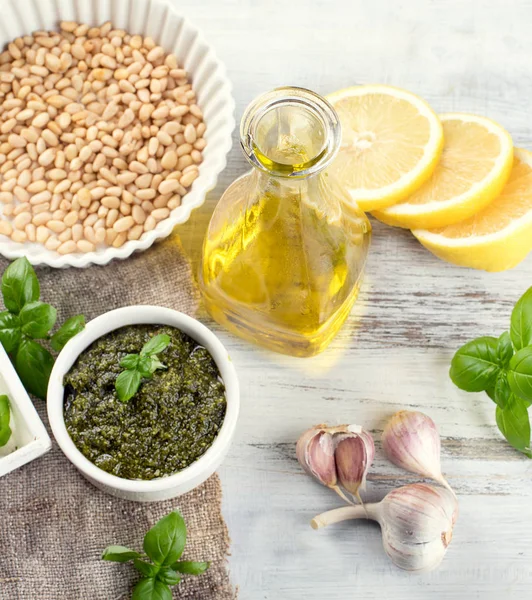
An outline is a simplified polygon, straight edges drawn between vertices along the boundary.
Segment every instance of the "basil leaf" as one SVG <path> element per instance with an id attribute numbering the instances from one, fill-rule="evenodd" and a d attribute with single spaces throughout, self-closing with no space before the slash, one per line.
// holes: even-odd
<path id="1" fill-rule="evenodd" d="M 22 332 L 34 339 L 40 339 L 45 338 L 56 322 L 57 312 L 55 308 L 49 304 L 36 301 L 25 305 L 20 312 L 19 316 Z"/>
<path id="2" fill-rule="evenodd" d="M 182 554 L 186 543 L 186 526 L 184 520 L 177 511 L 173 511 L 168 515 L 157 522 L 153 528 L 148 531 L 144 539 L 144 550 L 151 560 L 157 564 L 164 566 L 168 566 L 178 560 Z"/>
<path id="3" fill-rule="evenodd" d="M 12 433 L 10 426 L 10 406 L 8 397 L 5 395 L 0 395 L 0 448 L 6 445 L 10 438 Z"/>
<path id="4" fill-rule="evenodd" d="M 506 367 L 509 363 L 514 354 L 514 349 L 510 335 L 508 332 L 504 332 L 498 339 L 497 348 L 497 355 L 499 360 L 499 364 L 503 367 Z"/>
<path id="5" fill-rule="evenodd" d="M 167 367 L 159 361 L 156 356 L 149 355 L 145 355 L 140 357 L 137 368 L 141 374 L 144 378 L 151 379 L 154 372 L 158 369 L 166 369 Z"/>
<path id="6" fill-rule="evenodd" d="M 38 279 L 32 266 L 26 258 L 23 257 L 16 260 L 7 267 L 3 274 L 1 288 L 5 306 L 10 311 L 16 314 L 27 304 L 38 300 L 40 296 L 40 288 Z"/>
<path id="7" fill-rule="evenodd" d="M 469 392 L 477 392 L 486 390 L 494 385 L 500 369 L 497 352 L 498 340 L 493 337 L 481 337 L 467 343 L 458 350 L 454 356 L 451 363 L 450 374 L 451 379 L 459 388 Z"/>
<path id="8" fill-rule="evenodd" d="M 122 563 L 128 562 L 129 561 L 140 557 L 141 555 L 137 552 L 126 547 L 117 545 L 112 545 L 105 549 L 102 555 L 102 559 L 104 560 Z"/>
<path id="9" fill-rule="evenodd" d="M 164 364 L 159 361 L 157 357 L 153 356 L 151 358 L 151 369 L 152 373 L 156 370 L 160 369 L 162 370 L 166 370 L 167 368 Z"/>
<path id="10" fill-rule="evenodd" d="M 513 393 L 517 396 L 528 401 L 532 401 L 532 347 L 530 346 L 518 351 L 513 357 L 510 362 L 508 374 L 508 382 Z"/>
<path id="11" fill-rule="evenodd" d="M 137 368 L 140 359 L 139 355 L 135 354 L 127 354 L 120 362 L 120 367 L 133 370 Z"/>
<path id="12" fill-rule="evenodd" d="M 511 319 L 511 326 L 510 333 L 513 344 L 518 351 L 532 344 L 532 286 L 525 293 L 516 304 L 512 312 Z"/>
<path id="13" fill-rule="evenodd" d="M 140 373 L 144 378 L 151 379 L 153 374 L 152 365 L 152 357 L 148 355 L 139 357 L 139 362 L 137 368 Z"/>
<path id="14" fill-rule="evenodd" d="M 145 579 L 141 579 L 135 587 L 133 591 L 132 600 L 172 600 L 172 593 L 169 587 L 157 579 L 150 578 Z"/>
<path id="15" fill-rule="evenodd" d="M 140 560 L 137 557 L 134 561 L 134 565 L 137 570 L 144 576 L 153 578 L 158 574 L 160 567 L 144 561 Z"/>
<path id="16" fill-rule="evenodd" d="M 172 565 L 172 569 L 184 574 L 199 575 L 205 572 L 209 568 L 210 564 L 209 562 L 180 561 Z"/>
<path id="17" fill-rule="evenodd" d="M 168 567 L 163 567 L 157 575 L 157 579 L 169 586 L 173 586 L 178 584 L 181 580 L 181 578 L 172 568 Z"/>
<path id="18" fill-rule="evenodd" d="M 512 394 L 508 381 L 507 371 L 500 371 L 497 378 L 494 388 L 493 387 L 492 399 L 499 407 L 503 408 L 507 405 L 509 398 Z"/>
<path id="19" fill-rule="evenodd" d="M 531 430 L 529 416 L 526 404 L 521 399 L 512 394 L 507 404 L 504 408 L 497 406 L 496 411 L 496 421 L 499 428 L 506 439 L 513 447 L 526 455 L 532 459 L 532 452 L 530 448 L 530 442 Z"/>
<path id="20" fill-rule="evenodd" d="M 86 324 L 85 316 L 81 315 L 76 315 L 66 320 L 57 332 L 51 337 L 50 343 L 53 349 L 57 352 L 61 351 L 68 341 L 84 329 Z"/>
<path id="21" fill-rule="evenodd" d="M 141 356 L 153 354 L 157 354 L 161 352 L 169 345 L 170 341 L 169 335 L 165 334 L 160 334 L 155 336 L 145 344 L 141 351 Z"/>
<path id="22" fill-rule="evenodd" d="M 0 313 L 0 342 L 3 346 L 6 352 L 10 353 L 15 350 L 19 343 L 21 337 L 20 322 L 17 316 L 8 311 L 4 311 Z"/>
<path id="23" fill-rule="evenodd" d="M 24 386 L 28 392 L 44 400 L 46 399 L 48 383 L 51 371 L 54 363 L 54 359 L 50 352 L 37 343 L 23 336 L 19 345 L 15 358 L 15 368 Z"/>
<path id="24" fill-rule="evenodd" d="M 136 370 L 125 370 L 116 378 L 115 387 L 119 400 L 125 402 L 131 399 L 136 393 L 139 387 L 141 379 L 141 374 Z"/>

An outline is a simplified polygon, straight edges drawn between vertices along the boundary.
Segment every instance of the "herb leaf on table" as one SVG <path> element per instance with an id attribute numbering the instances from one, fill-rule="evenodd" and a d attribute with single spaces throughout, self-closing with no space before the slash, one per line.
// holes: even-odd
<path id="1" fill-rule="evenodd" d="M 11 312 L 17 315 L 26 304 L 39 300 L 40 294 L 40 287 L 38 279 L 33 268 L 27 259 L 24 257 L 16 260 L 7 267 L 3 274 L 1 288 L 5 306 Z"/>
<path id="2" fill-rule="evenodd" d="M 523 400 L 513 394 L 511 394 L 506 404 L 503 408 L 497 405 L 496 412 L 496 421 L 499 428 L 509 443 L 515 448 L 532 459 L 532 452 L 530 448 L 531 429 L 527 405 Z"/>
<path id="3" fill-rule="evenodd" d="M 113 545 L 106 548 L 102 556 L 103 561 L 104 560 L 122 563 L 127 562 L 134 559 L 140 558 L 141 554 L 137 552 L 126 547 L 117 545 Z"/>
<path id="4" fill-rule="evenodd" d="M 170 342 L 170 337 L 165 334 L 159 334 L 150 339 L 142 348 L 140 354 L 129 354 L 123 357 L 120 362 L 120 367 L 127 369 L 118 375 L 115 384 L 115 388 L 120 401 L 126 402 L 132 398 L 136 393 L 140 386 L 142 378 L 147 379 L 151 379 L 155 371 L 159 369 L 166 369 L 165 365 L 160 362 L 156 355 L 164 351 Z"/>
<path id="5" fill-rule="evenodd" d="M 43 339 L 47 337 L 49 331 L 54 327 L 57 316 L 57 312 L 55 308 L 49 304 L 37 301 L 24 305 L 19 314 L 19 318 L 22 332 L 33 339 Z"/>
<path id="6" fill-rule="evenodd" d="M 209 562 L 182 561 L 173 564 L 172 569 L 181 573 L 186 574 L 197 575 L 201 574 L 207 570 L 209 566 Z"/>
<path id="7" fill-rule="evenodd" d="M 178 512 L 174 511 L 159 521 L 146 535 L 144 539 L 144 551 L 154 563 L 163 566 L 169 566 L 180 558 L 184 550 L 186 542 L 186 526 L 184 520 Z"/>
<path id="8" fill-rule="evenodd" d="M 0 447 L 5 446 L 11 437 L 12 431 L 10 427 L 10 406 L 8 397 L 5 395 L 0 395 Z"/>
<path id="9" fill-rule="evenodd" d="M 60 352 L 69 340 L 80 332 L 85 328 L 86 322 L 84 315 L 76 315 L 66 320 L 56 333 L 51 336 L 50 344 L 55 351 Z"/>
<path id="10" fill-rule="evenodd" d="M 181 577 L 177 573 L 177 572 L 170 567 L 162 567 L 157 576 L 160 581 L 166 584 L 171 586 L 176 585 L 181 581 Z"/>
<path id="11" fill-rule="evenodd" d="M 181 580 L 179 573 L 191 575 L 200 575 L 208 569 L 210 563 L 189 561 L 177 562 L 184 550 L 187 536 L 186 525 L 182 517 L 177 511 L 173 511 L 155 524 L 145 535 L 143 545 L 145 556 L 126 547 L 113 545 L 104 550 L 102 559 L 117 562 L 127 562 L 133 560 L 134 567 L 141 573 L 142 577 L 133 590 L 132 600 L 171 600 L 172 594 L 169 586 L 177 585 Z"/>
<path id="12" fill-rule="evenodd" d="M 46 398 L 48 383 L 54 362 L 54 358 L 49 351 L 35 341 L 23 336 L 15 355 L 14 366 L 24 386 L 28 392 L 42 399 Z"/>
<path id="13" fill-rule="evenodd" d="M 172 593 L 169 587 L 164 583 L 157 579 L 151 578 L 146 578 L 139 581 L 139 582 L 135 587 L 133 593 L 132 600 L 172 600 Z"/>
<path id="14" fill-rule="evenodd" d="M 134 566 L 143 576 L 148 577 L 155 577 L 159 572 L 160 567 L 151 563 L 143 561 L 138 558 L 134 559 Z"/>
<path id="15" fill-rule="evenodd" d="M 68 319 L 58 331 L 50 337 L 50 333 L 56 322 L 57 310 L 49 304 L 40 301 L 40 285 L 34 269 L 26 258 L 22 257 L 10 264 L 2 275 L 1 289 L 4 302 L 7 310 L 0 313 L 0 342 L 8 353 L 23 384 L 28 392 L 42 399 L 46 398 L 49 377 L 55 360 L 50 352 L 35 340 L 49 340 L 53 350 L 60 351 L 69 339 L 81 331 L 85 325 L 85 318 L 80 315 Z"/>
<path id="16" fill-rule="evenodd" d="M 532 344 L 532 286 L 519 300 L 516 304 L 512 312 L 511 319 L 511 326 L 510 331 L 511 339 L 516 350 L 520 350 Z"/>
<path id="17" fill-rule="evenodd" d="M 510 333 L 506 331 L 498 338 L 497 345 L 497 355 L 499 363 L 501 367 L 507 367 L 510 361 L 514 354 L 514 348 L 511 339 Z"/>
<path id="18" fill-rule="evenodd" d="M 520 350 L 515 354 L 510 362 L 508 374 L 508 381 L 511 389 L 517 396 L 528 401 L 532 401 L 532 346 L 528 346 Z"/>
<path id="19" fill-rule="evenodd" d="M 19 317 L 8 311 L 4 311 L 0 313 L 0 342 L 8 353 L 13 351 L 19 344 L 21 337 L 21 327 Z"/>
<path id="20" fill-rule="evenodd" d="M 450 377 L 457 387 L 469 392 L 485 392 L 496 404 L 496 422 L 499 429 L 511 446 L 531 458 L 531 429 L 528 408 L 532 403 L 532 286 L 517 302 L 512 312 L 510 332 L 504 332 L 497 338 L 484 336 L 467 343 L 457 351 L 451 362 Z"/>
<path id="21" fill-rule="evenodd" d="M 458 350 L 452 360 L 450 374 L 452 381 L 460 388 L 469 392 L 477 392 L 486 390 L 494 385 L 500 368 L 497 352 L 498 340 L 493 337 L 481 337 L 467 343 Z"/>

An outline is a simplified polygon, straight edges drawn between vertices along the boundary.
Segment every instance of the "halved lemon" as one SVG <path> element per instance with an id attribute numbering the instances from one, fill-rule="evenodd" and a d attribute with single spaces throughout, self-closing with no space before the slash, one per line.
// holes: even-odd
<path id="1" fill-rule="evenodd" d="M 342 144 L 338 155 L 331 168 L 339 180 L 362 210 L 370 211 L 387 207 L 406 199 L 430 177 L 435 168 L 443 148 L 442 126 L 437 116 L 426 102 L 412 93 L 386 85 L 363 85 L 340 90 L 327 96 L 337 111 L 342 125 Z"/>
<path id="2" fill-rule="evenodd" d="M 513 147 L 511 136 L 504 128 L 487 118 L 468 114 L 450 113 L 439 116 L 443 125 L 445 143 L 441 159 L 431 178 L 410 197 L 405 202 L 374 213 L 376 218 L 388 224 L 400 227 L 429 229 L 449 225 L 466 219 L 485 207 L 500 194 L 509 176 L 512 167 Z"/>
<path id="3" fill-rule="evenodd" d="M 423 245 L 440 258 L 449 262 L 460 265 L 488 271 L 503 271 L 514 267 L 523 260 L 532 249 L 532 152 L 516 148 L 510 177 L 499 197 L 482 210 L 468 219 L 447 227 L 430 230 L 414 230 L 413 233 Z"/>

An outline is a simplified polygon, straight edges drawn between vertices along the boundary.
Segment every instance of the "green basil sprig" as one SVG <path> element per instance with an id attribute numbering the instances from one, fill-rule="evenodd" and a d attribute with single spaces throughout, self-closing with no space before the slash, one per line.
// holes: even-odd
<path id="1" fill-rule="evenodd" d="M 150 339 L 143 347 L 140 354 L 127 354 L 120 362 L 120 366 L 125 369 L 116 379 L 115 386 L 119 400 L 126 402 L 134 396 L 139 389 L 142 378 L 151 379 L 154 372 L 158 369 L 166 369 L 165 365 L 161 363 L 157 357 L 158 354 L 164 351 L 170 342 L 170 337 L 165 334 L 159 334 Z"/>
<path id="2" fill-rule="evenodd" d="M 49 304 L 40 301 L 40 285 L 34 269 L 26 258 L 22 257 L 11 263 L 3 273 L 1 284 L 1 290 L 6 310 L 0 313 L 0 342 L 8 353 L 23 384 L 27 391 L 40 398 L 45 400 L 49 377 L 54 363 L 53 355 L 36 340 L 49 340 L 53 350 L 60 351 L 69 339 L 81 331 L 85 326 L 85 318 L 81 315 L 70 318 L 50 337 L 50 332 L 56 323 L 57 310 Z"/>
<path id="3" fill-rule="evenodd" d="M 181 580 L 180 574 L 199 575 L 205 572 L 209 566 L 209 562 L 179 561 L 186 545 L 186 526 L 182 517 L 176 510 L 156 523 L 154 527 L 148 531 L 144 538 L 143 548 L 144 554 L 123 546 L 110 546 L 103 551 L 102 559 L 122 563 L 131 561 L 142 577 L 133 590 L 132 600 L 171 600 L 172 594 L 169 586 L 177 585 Z"/>
<path id="4" fill-rule="evenodd" d="M 10 406 L 8 397 L 5 395 L 0 395 L 0 447 L 5 446 L 11 437 L 12 431 L 10 427 Z"/>
<path id="5" fill-rule="evenodd" d="M 459 388 L 469 392 L 485 392 L 496 404 L 496 422 L 502 434 L 513 447 L 532 459 L 531 438 L 531 428 L 528 408 L 532 403 L 532 287 L 519 300 L 512 311 L 510 331 L 502 334 L 498 337 L 481 337 L 467 343 L 457 351 L 451 362 L 450 377 Z"/>

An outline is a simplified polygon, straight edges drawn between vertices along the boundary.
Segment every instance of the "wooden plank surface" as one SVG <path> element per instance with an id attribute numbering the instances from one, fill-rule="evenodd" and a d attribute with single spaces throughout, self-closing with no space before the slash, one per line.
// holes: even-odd
<path id="1" fill-rule="evenodd" d="M 532 594 L 532 463 L 506 446 L 495 426 L 494 405 L 484 396 L 461 393 L 449 382 L 448 367 L 453 351 L 462 343 L 481 334 L 497 334 L 508 326 L 511 307 L 523 291 L 532 284 L 532 257 L 510 273 L 491 274 L 445 265 L 419 246 L 410 234 L 376 224 L 364 285 L 352 316 L 326 353 L 311 359 L 294 359 L 259 350 L 223 331 L 206 319 L 229 349 L 239 373 L 242 390 L 241 418 L 235 442 L 221 471 L 224 488 L 224 511 L 232 539 L 231 571 L 242 600 L 361 599 L 427 600 L 522 599 Z M 510 131 L 517 145 L 532 149 L 531 78 L 532 34 L 532 1 L 409 0 L 290 0 L 179 1 L 180 10 L 200 26 L 225 62 L 234 85 L 238 120 L 248 102 L 261 92 L 280 85 L 302 85 L 323 93 L 360 82 L 390 83 L 424 95 L 437 111 L 478 112 L 499 121 Z M 307 524 L 314 514 L 340 504 L 335 495 L 304 476 L 294 457 L 294 442 L 304 429 L 317 422 L 355 422 L 367 426 L 378 439 L 386 418 L 399 408 L 420 408 L 436 420 L 443 438 L 443 468 L 459 495 L 461 511 L 453 542 L 440 569 L 427 575 L 409 575 L 393 567 L 382 550 L 378 527 L 371 523 L 346 524 L 315 533 Z M 236 141 L 227 168 L 207 202 L 178 232 L 195 266 L 209 213 L 226 186 L 247 168 Z M 368 484 L 367 499 L 379 499 L 392 487 L 415 479 L 386 462 L 379 450 Z"/>

